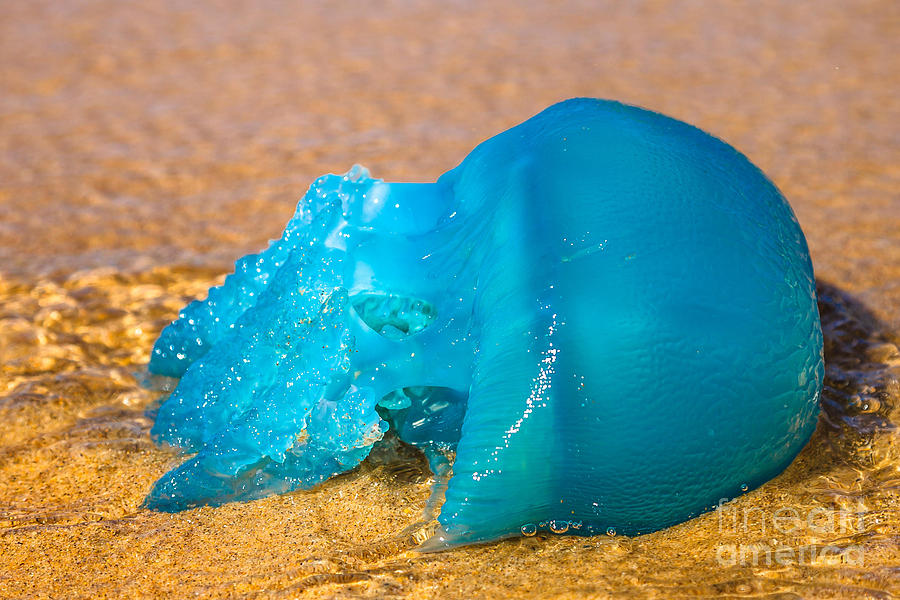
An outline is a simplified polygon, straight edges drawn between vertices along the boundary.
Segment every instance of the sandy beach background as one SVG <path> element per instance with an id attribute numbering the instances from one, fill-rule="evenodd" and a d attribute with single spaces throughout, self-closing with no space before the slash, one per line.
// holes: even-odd
<path id="1" fill-rule="evenodd" d="M 900 592 L 900 203 L 900 4 L 891 0 L 850 2 L 351 2 L 137 2 L 41 0 L 0 5 L 0 598 L 195 597 L 619 597 L 890 598 Z M 739 148 L 768 174 L 789 198 L 808 237 L 820 288 L 828 367 L 822 419 L 813 441 L 784 475 L 717 512 L 648 536 L 585 538 L 539 536 L 423 556 L 400 531 L 418 519 L 430 489 L 428 467 L 415 455 L 373 457 L 359 469 L 310 491 L 170 515 L 138 509 L 152 482 L 180 459 L 153 446 L 145 411 L 160 396 L 138 384 L 154 339 L 182 305 L 222 278 L 235 259 L 276 237 L 314 176 L 360 163 L 385 180 L 430 181 L 459 162 L 475 144 L 572 95 L 612 98 L 656 110 L 697 125 Z M 729 564 L 730 547 L 758 550 L 763 558 Z M 765 549 L 791 548 L 796 560 L 766 561 Z"/>

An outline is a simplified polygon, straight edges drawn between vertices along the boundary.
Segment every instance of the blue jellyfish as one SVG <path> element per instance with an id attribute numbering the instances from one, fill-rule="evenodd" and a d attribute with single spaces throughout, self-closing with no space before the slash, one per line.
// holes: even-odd
<path id="1" fill-rule="evenodd" d="M 356 166 L 343 176 L 325 175 L 312 184 L 280 238 L 259 254 L 242 257 L 224 284 L 186 307 L 156 341 L 149 369 L 181 380 L 159 409 L 151 435 L 194 455 L 155 483 L 145 506 L 166 511 L 254 498 L 314 485 L 358 465 L 387 431 L 425 451 L 435 472 L 450 478 L 429 549 L 532 533 L 541 528 L 578 535 L 651 532 L 685 520 L 778 475 L 805 445 L 816 426 L 823 371 L 823 347 L 811 262 L 804 236 L 788 203 L 766 176 L 734 148 L 692 126 L 650 111 L 611 101 L 575 98 L 555 105 L 481 144 L 433 184 L 385 183 Z"/>

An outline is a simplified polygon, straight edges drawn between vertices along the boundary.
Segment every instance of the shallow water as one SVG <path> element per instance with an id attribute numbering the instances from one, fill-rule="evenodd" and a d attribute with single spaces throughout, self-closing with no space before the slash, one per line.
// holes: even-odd
<path id="1" fill-rule="evenodd" d="M 898 447 L 900 350 L 878 333 L 872 316 L 831 285 L 819 285 L 828 364 L 822 419 L 811 443 L 782 476 L 721 509 L 668 530 L 637 538 L 577 538 L 542 535 L 433 555 L 411 553 L 414 541 L 400 532 L 418 520 L 429 492 L 427 464 L 412 450 L 380 450 L 360 468 L 312 490 L 248 503 L 165 515 L 137 509 L 151 483 L 179 460 L 149 442 L 146 412 L 159 395 L 139 385 L 151 342 L 180 304 L 216 280 L 210 271 L 160 268 L 144 272 L 84 271 L 31 283 L 4 279 L 0 284 L 0 332 L 5 343 L 0 417 L 6 425 L 0 433 L 0 547 L 5 567 L 0 592 L 14 598 L 38 590 L 51 596 L 95 595 L 104 590 L 126 595 L 199 593 L 213 596 L 252 593 L 291 595 L 305 588 L 327 596 L 342 590 L 368 595 L 459 595 L 536 591 L 565 595 L 612 589 L 631 590 L 634 596 L 795 594 L 822 597 L 884 597 L 897 582 L 897 548 L 900 538 Z M 470 576 L 475 565 L 484 577 Z"/>
<path id="2" fill-rule="evenodd" d="M 137 7 L 100 0 L 67 3 L 33 2 L 5 6 L 0 35 L 0 423 L 0 597 L 188 596 L 461 597 L 521 595 L 659 597 L 889 597 L 900 589 L 900 351 L 900 127 L 895 56 L 900 55 L 900 9 L 895 2 L 718 4 L 687 2 L 615 3 L 598 12 L 593 2 L 541 6 L 391 3 L 377 9 L 257 2 L 250 8 L 225 2 L 188 13 L 173 2 Z M 775 180 L 793 204 L 810 243 L 819 284 L 828 365 L 822 419 L 810 445 L 783 475 L 713 514 L 640 538 L 537 536 L 431 555 L 417 555 L 403 529 L 417 521 L 428 497 L 429 475 L 421 458 L 403 449 L 378 453 L 358 469 L 311 491 L 172 515 L 137 510 L 152 482 L 179 460 L 149 442 L 146 410 L 158 396 L 138 384 L 154 338 L 184 303 L 220 279 L 232 260 L 277 235 L 313 177 L 360 161 L 386 180 L 430 180 L 456 163 L 473 145 L 561 98 L 580 95 L 611 97 L 653 108 L 703 127 L 743 150 Z"/>

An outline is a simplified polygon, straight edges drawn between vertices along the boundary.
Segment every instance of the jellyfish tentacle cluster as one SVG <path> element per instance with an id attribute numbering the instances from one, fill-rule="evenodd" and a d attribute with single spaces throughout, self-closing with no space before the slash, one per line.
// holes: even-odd
<path id="1" fill-rule="evenodd" d="M 263 253 L 240 260 L 234 273 L 204 300 L 191 303 L 160 337 L 154 348 L 150 371 L 182 379 L 158 412 L 152 433 L 160 443 L 197 451 L 197 455 L 159 480 L 147 502 L 151 507 L 167 509 L 259 497 L 301 486 L 307 487 L 356 466 L 383 435 L 391 416 L 429 410 L 430 421 L 443 423 L 450 415 L 461 421 L 466 394 L 453 394 L 452 389 L 464 389 L 473 352 L 467 326 L 459 317 L 471 303 L 471 294 L 437 323 L 432 303 L 395 291 L 423 287 L 396 282 L 390 294 L 375 282 L 392 281 L 394 270 L 380 275 L 370 267 L 378 257 L 394 268 L 396 260 L 419 261 L 420 244 L 407 240 L 409 220 L 374 214 L 364 203 L 382 204 L 390 200 L 396 212 L 403 191 L 390 195 L 386 185 L 358 166 L 345 175 L 321 177 L 309 190 L 283 235 Z M 403 421 L 397 421 L 409 440 L 416 440 L 427 452 L 453 449 L 453 423 L 425 436 Z M 377 215 L 387 227 L 387 233 L 371 225 Z M 428 326 L 428 335 L 415 336 Z"/>
<path id="2" fill-rule="evenodd" d="M 823 374 L 822 345 L 811 261 L 801 229 L 786 200 L 762 173 L 731 146 L 689 125 L 650 111 L 610 101 L 579 99 L 565 101 L 484 142 L 434 184 L 389 183 L 373 178 L 361 167 L 315 180 L 280 238 L 261 253 L 241 258 L 225 283 L 185 308 L 154 345 L 149 370 L 181 380 L 159 409 L 152 433 L 156 440 L 196 454 L 155 483 L 144 504 L 167 511 L 254 498 L 317 484 L 360 463 L 387 431 L 424 450 L 436 472 L 452 467 L 436 535 L 423 546 L 432 549 L 549 529 L 560 534 L 643 533 L 681 522 L 778 475 L 803 447 L 815 428 Z"/>

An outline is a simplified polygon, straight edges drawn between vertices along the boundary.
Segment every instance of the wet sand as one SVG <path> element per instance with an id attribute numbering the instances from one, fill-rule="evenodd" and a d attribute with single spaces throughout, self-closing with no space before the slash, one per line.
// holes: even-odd
<path id="1" fill-rule="evenodd" d="M 391 2 L 380 6 L 217 2 L 186 10 L 174 1 L 135 6 L 103 0 L 4 4 L 0 28 L 0 428 L 0 597 L 608 597 L 888 598 L 900 590 L 900 268 L 900 74 L 900 5 L 894 2 L 711 3 L 696 2 L 500 4 Z M 276 237 L 313 177 L 361 163 L 386 180 L 428 181 L 456 164 L 474 144 L 569 96 L 611 97 L 684 119 L 732 143 L 763 169 L 789 198 L 809 239 L 819 285 L 828 364 L 822 416 L 815 438 L 785 474 L 727 507 L 671 529 L 634 539 L 536 536 L 430 555 L 417 554 L 401 530 L 417 520 L 428 496 L 429 472 L 417 455 L 374 456 L 360 468 L 310 491 L 169 516 L 138 509 L 152 482 L 180 459 L 150 443 L 145 412 L 160 396 L 138 384 L 154 338 L 182 305 L 222 278 L 234 259 Z M 763 558 L 729 565 L 730 547 L 758 550 Z M 766 561 L 765 548 L 791 548 L 795 560 Z M 844 554 L 821 554 L 830 545 Z"/>

